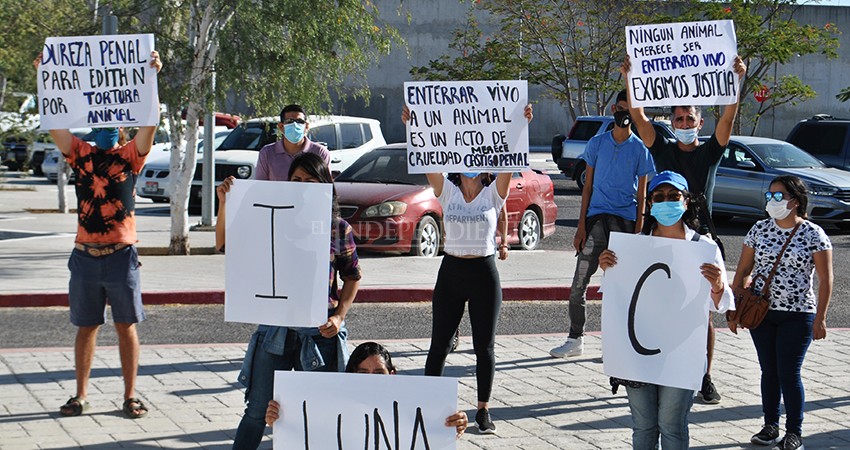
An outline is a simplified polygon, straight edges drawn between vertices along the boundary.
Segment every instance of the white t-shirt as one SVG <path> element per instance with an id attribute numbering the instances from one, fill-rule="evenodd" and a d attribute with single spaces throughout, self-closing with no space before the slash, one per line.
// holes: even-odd
<path id="1" fill-rule="evenodd" d="M 455 256 L 488 256 L 494 254 L 496 249 L 495 236 L 499 214 L 506 200 L 499 196 L 495 181 L 485 188 L 470 202 L 466 203 L 460 188 L 444 177 L 443 188 L 438 200 L 443 210 L 443 221 L 445 229 L 445 242 L 444 249 L 447 254 Z"/>
<path id="2" fill-rule="evenodd" d="M 821 227 L 805 219 L 792 239 L 781 260 L 770 286 L 770 310 L 812 313 L 817 311 L 817 300 L 812 288 L 813 282 L 814 264 L 813 253 L 831 249 L 832 245 L 827 235 Z M 752 275 L 761 274 L 765 277 L 769 275 L 777 256 L 785 243 L 792 229 L 780 228 L 773 219 L 765 219 L 756 223 L 749 231 L 744 240 L 744 245 L 754 249 L 755 263 Z M 755 288 L 761 290 L 764 284 L 760 278 L 755 284 Z"/>

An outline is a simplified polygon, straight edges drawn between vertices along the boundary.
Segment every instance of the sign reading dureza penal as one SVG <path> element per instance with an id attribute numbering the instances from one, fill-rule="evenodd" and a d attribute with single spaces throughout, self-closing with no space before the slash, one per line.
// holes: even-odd
<path id="1" fill-rule="evenodd" d="M 691 105 L 719 105 L 737 103 L 740 77 L 733 71 L 734 59 L 737 54 L 737 45 L 734 25 L 731 20 L 689 22 L 632 26 L 625 27 L 626 48 L 632 64 L 629 79 L 632 107 Z"/>
<path id="2" fill-rule="evenodd" d="M 150 126 L 159 124 L 159 105 L 156 70 L 150 66 L 150 55 L 154 47 L 154 36 L 150 34 L 120 35 L 57 37 L 46 38 L 38 71 L 38 98 L 41 126 L 42 130 L 86 127 Z"/>
<path id="3" fill-rule="evenodd" d="M 510 172 L 528 168 L 528 122 L 524 116 L 524 109 L 528 103 L 527 82 L 520 80 L 498 81 L 405 82 L 404 87 L 405 103 L 410 113 L 407 128 L 408 172 L 415 173 L 458 172 Z"/>

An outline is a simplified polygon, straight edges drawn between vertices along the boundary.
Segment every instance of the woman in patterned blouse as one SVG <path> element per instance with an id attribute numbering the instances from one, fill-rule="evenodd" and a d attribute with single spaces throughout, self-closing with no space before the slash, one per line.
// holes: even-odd
<path id="1" fill-rule="evenodd" d="M 783 246 L 794 229 L 798 227 L 782 257 L 769 287 L 770 306 L 767 315 L 760 325 L 750 331 L 758 356 L 761 372 L 761 388 L 764 423 L 762 430 L 751 438 L 751 442 L 760 445 L 775 445 L 775 449 L 802 449 L 802 431 L 804 392 L 801 376 L 801 368 L 808 347 L 812 340 L 826 338 L 826 314 L 831 295 L 833 280 L 831 242 L 821 227 L 807 220 L 808 188 L 800 178 L 793 176 L 781 176 L 774 179 L 765 195 L 767 212 L 771 217 L 756 223 L 747 233 L 732 287 L 737 291 L 750 285 L 755 275 L 768 276 Z M 784 400 L 786 415 L 785 437 L 779 440 L 780 398 Z M 817 273 L 819 284 L 817 297 L 813 291 L 813 272 Z M 753 288 L 760 290 L 764 285 L 764 279 L 758 277 Z M 729 328 L 737 333 L 737 323 L 730 321 Z"/>

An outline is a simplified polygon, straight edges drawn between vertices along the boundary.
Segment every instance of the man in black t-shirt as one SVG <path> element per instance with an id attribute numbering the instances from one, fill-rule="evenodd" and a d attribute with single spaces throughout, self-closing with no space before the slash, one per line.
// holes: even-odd
<path id="1" fill-rule="evenodd" d="M 708 234 L 711 217 L 711 209 L 716 172 L 730 139 L 740 100 L 737 102 L 726 106 L 709 140 L 702 144 L 698 141 L 699 132 L 704 123 L 701 107 L 689 105 L 671 107 L 671 123 L 677 139 L 673 141 L 657 135 L 655 129 L 646 115 L 642 107 L 630 107 L 630 114 L 640 136 L 655 160 L 656 174 L 669 169 L 686 177 L 693 200 L 698 202 L 699 210 L 700 234 Z M 707 368 L 698 397 L 704 402 L 711 404 L 719 403 L 721 398 L 712 383 L 710 375 L 715 339 L 715 329 L 709 319 L 707 350 Z M 745 75 L 747 68 L 740 56 L 736 56 L 732 67 L 741 81 Z M 631 66 L 630 60 L 627 55 L 621 67 L 621 73 L 629 90 L 629 73 Z M 722 246 L 715 234 L 714 239 Z"/>

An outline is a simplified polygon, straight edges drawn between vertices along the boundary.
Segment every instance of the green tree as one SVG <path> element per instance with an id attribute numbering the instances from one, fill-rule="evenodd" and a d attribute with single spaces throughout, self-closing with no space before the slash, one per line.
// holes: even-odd
<path id="1" fill-rule="evenodd" d="M 624 28 L 628 25 L 663 21 L 663 17 L 657 14 L 664 2 L 657 0 L 634 2 L 619 0 L 489 0 L 473 2 L 465 27 L 458 30 L 451 48 L 462 54 L 454 58 L 447 56 L 431 61 L 427 66 L 414 68 L 411 72 L 416 78 L 449 79 L 497 78 L 493 74 L 506 78 L 521 76 L 533 84 L 544 86 L 547 94 L 561 102 L 573 120 L 579 115 L 602 114 L 614 94 L 622 88 L 618 68 L 625 54 Z M 479 15 L 487 17 L 498 28 L 491 37 L 483 37 L 475 17 Z"/>

